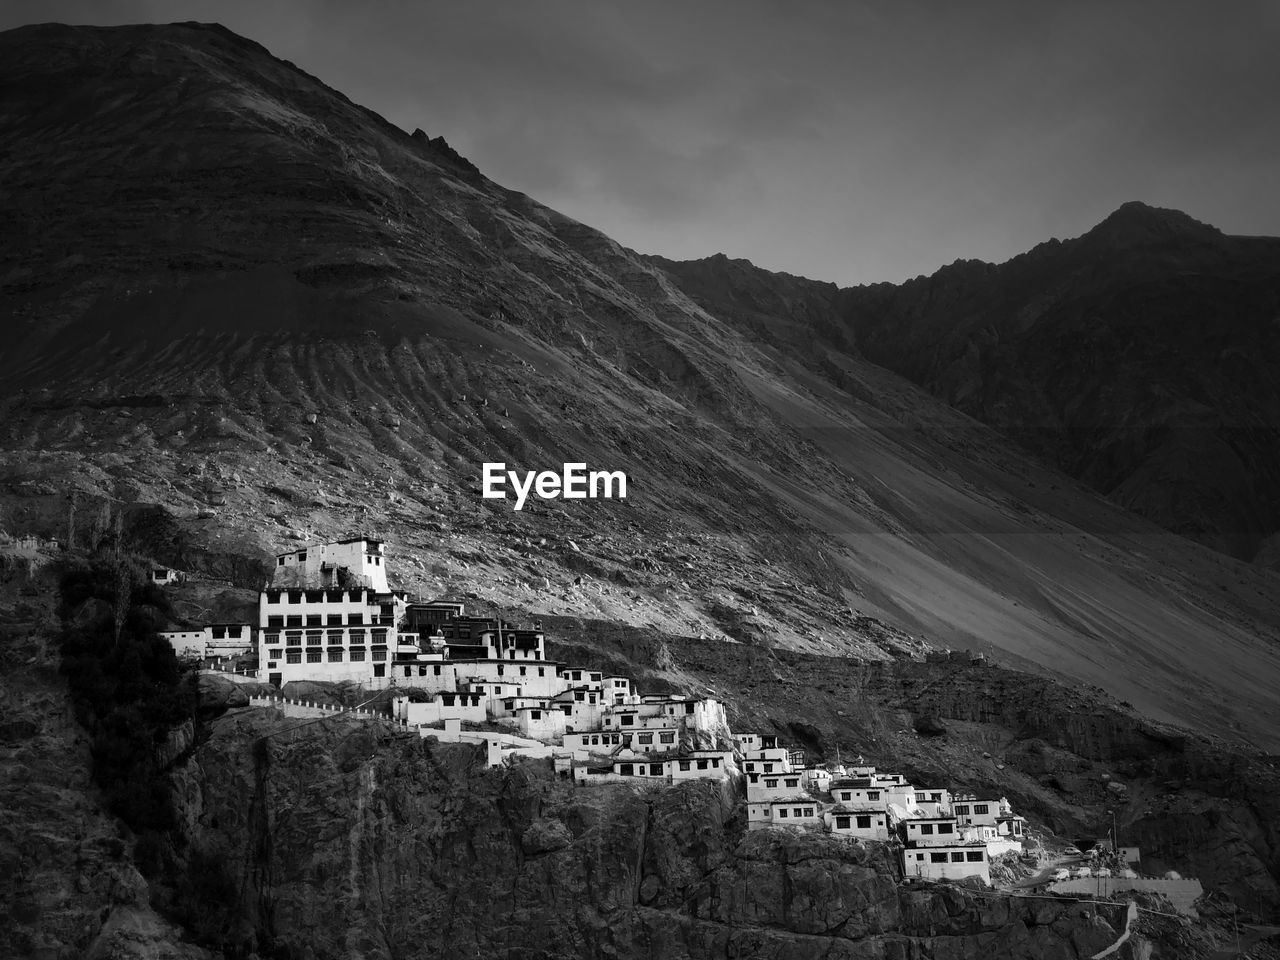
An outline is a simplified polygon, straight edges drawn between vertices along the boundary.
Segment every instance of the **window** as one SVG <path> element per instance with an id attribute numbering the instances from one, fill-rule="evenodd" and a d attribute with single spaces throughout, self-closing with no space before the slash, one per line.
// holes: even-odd
<path id="1" fill-rule="evenodd" d="M 285 565 L 285 558 L 282 556 L 277 558 L 277 566 L 281 566 Z"/>
<path id="2" fill-rule="evenodd" d="M 625 776 L 631 776 L 633 771 L 632 764 L 621 764 L 619 768 L 619 774 Z"/>
<path id="3" fill-rule="evenodd" d="M 966 851 L 966 860 L 969 862 L 983 862 L 983 851 Z"/>
<path id="4" fill-rule="evenodd" d="M 778 818 L 788 818 L 788 812 L 786 808 L 779 808 L 778 813 Z"/>
<path id="5" fill-rule="evenodd" d="M 856 817 L 857 827 L 861 829 L 869 829 L 872 825 L 870 815 L 860 815 Z"/>
<path id="6" fill-rule="evenodd" d="M 942 803 L 942 795 L 940 792 L 930 793 L 930 801 L 936 803 Z"/>
<path id="7" fill-rule="evenodd" d="M 767 779 L 765 782 L 765 787 L 768 789 L 773 789 L 777 787 L 778 783 L 778 779 Z"/>
<path id="8" fill-rule="evenodd" d="M 835 818 L 835 825 L 837 829 L 849 829 L 851 820 L 850 816 L 845 816 L 837 815 Z"/>
<path id="9" fill-rule="evenodd" d="M 364 617 L 363 613 L 350 613 L 348 616 L 348 625 L 364 625 Z"/>
<path id="10" fill-rule="evenodd" d="M 284 625 L 284 617 L 279 615 L 272 615 L 267 618 L 267 625 L 268 629 L 281 629 Z"/>
<path id="11" fill-rule="evenodd" d="M 685 705 L 685 714 L 689 715 L 693 714 L 695 709 L 694 704 L 690 703 Z"/>
<path id="12" fill-rule="evenodd" d="M 940 834 L 950 834 L 954 833 L 953 825 L 949 823 L 942 824 L 938 824 L 937 831 Z"/>
<path id="13" fill-rule="evenodd" d="M 814 816 L 814 807 L 806 807 L 802 810 L 805 817 L 810 817 L 810 818 Z"/>
<path id="14" fill-rule="evenodd" d="M 338 649 L 330 648 L 328 651 L 328 661 L 332 663 L 335 662 L 343 662 L 343 651 L 339 647 Z"/>
<path id="15" fill-rule="evenodd" d="M 869 801 L 878 801 L 880 798 L 880 791 L 873 790 L 867 792 L 867 796 Z"/>
<path id="16" fill-rule="evenodd" d="M 652 763 L 649 768 L 650 774 L 654 776 L 660 776 L 663 772 L 661 763 Z"/>
<path id="17" fill-rule="evenodd" d="M 385 648 L 380 649 L 375 647 L 372 652 L 371 660 L 376 661 L 386 661 L 387 657 L 387 652 Z"/>
<path id="18" fill-rule="evenodd" d="M 299 627 L 303 626 L 303 619 L 301 615 L 287 615 L 285 625 L 288 627 Z"/>
<path id="19" fill-rule="evenodd" d="M 323 635 L 321 631 L 315 630 L 317 631 L 307 631 L 307 644 L 310 646 L 320 645 Z"/>
<path id="20" fill-rule="evenodd" d="M 851 792 L 847 791 L 843 791 L 841 794 L 841 799 L 844 801 L 851 801 L 852 797 Z"/>
<path id="21" fill-rule="evenodd" d="M 958 815 L 966 815 L 969 813 L 969 809 L 968 805 L 956 805 L 955 810 Z"/>
<path id="22" fill-rule="evenodd" d="M 699 759 L 697 762 L 697 769 L 704 770 L 708 768 L 708 764 L 707 760 L 703 759 Z"/>
<path id="23" fill-rule="evenodd" d="M 365 662 L 365 650 L 362 648 L 356 648 L 352 647 L 349 658 L 350 662 Z"/>
<path id="24" fill-rule="evenodd" d="M 539 666 L 538 671 L 538 676 L 542 678 L 545 674 L 545 668 Z"/>
<path id="25" fill-rule="evenodd" d="M 504 676 L 504 667 L 501 663 L 497 667 L 497 676 Z"/>
<path id="26" fill-rule="evenodd" d="M 301 663 L 301 649 L 288 649 L 286 659 L 288 663 L 295 664 Z"/>
<path id="27" fill-rule="evenodd" d="M 308 614 L 306 617 L 306 626 L 310 627 L 322 625 L 322 616 L 318 614 Z"/>
<path id="28" fill-rule="evenodd" d="M 433 675 L 437 676 L 441 676 L 441 665 L 433 665 Z"/>
<path id="29" fill-rule="evenodd" d="M 541 719 L 541 710 L 530 710 L 530 720 L 537 720 Z"/>
<path id="30" fill-rule="evenodd" d="M 327 633 L 328 644 L 333 645 L 341 645 L 343 641 L 343 631 L 339 630 L 329 630 Z"/>
<path id="31" fill-rule="evenodd" d="M 297 604 L 302 602 L 303 596 L 303 592 L 299 590 L 290 590 L 287 594 L 289 604 Z"/>
<path id="32" fill-rule="evenodd" d="M 638 742 L 642 744 L 653 744 L 653 733 L 642 733 L 638 735 Z"/>
<path id="33" fill-rule="evenodd" d="M 947 863 L 947 854 L 944 852 L 934 852 L 930 854 L 930 862 L 935 864 L 940 863 L 944 864 Z"/>
<path id="34" fill-rule="evenodd" d="M 519 676 L 526 676 L 526 666 L 519 666 Z"/>
<path id="35" fill-rule="evenodd" d="M 675 736 L 674 733 L 668 732 L 660 733 L 659 739 L 662 744 L 670 744 L 674 743 Z"/>
<path id="36" fill-rule="evenodd" d="M 974 806 L 974 815 L 984 815 L 989 813 L 989 804 L 978 804 Z"/>
<path id="37" fill-rule="evenodd" d="M 634 716 L 630 715 L 623 715 L 620 719 L 621 725 L 626 726 L 633 726 L 635 720 Z"/>
<path id="38" fill-rule="evenodd" d="M 583 702 L 585 694 L 581 691 L 575 691 L 575 700 L 579 702 Z"/>
<path id="39" fill-rule="evenodd" d="M 404 668 L 404 677 L 408 677 L 412 676 L 411 667 L 406 665 Z"/>
<path id="40" fill-rule="evenodd" d="M 773 772 L 773 768 L 774 764 L 772 763 L 764 763 L 763 767 L 765 773 L 769 773 Z"/>
<path id="41" fill-rule="evenodd" d="M 385 676 L 385 665 L 380 664 L 374 666 L 374 677 L 381 677 Z"/>
<path id="42" fill-rule="evenodd" d="M 958 862 L 962 863 L 965 862 L 965 852 L 961 851 L 955 851 L 950 854 L 951 862 Z"/>
<path id="43" fill-rule="evenodd" d="M 281 657 L 281 648 L 273 648 L 269 650 L 268 656 L 270 658 L 268 659 L 277 660 Z"/>
<path id="44" fill-rule="evenodd" d="M 297 562 L 302 563 L 307 560 L 307 551 L 300 551 L 296 553 Z"/>
<path id="45" fill-rule="evenodd" d="M 798 787 L 799 782 L 798 778 L 789 778 L 785 780 L 786 786 L 790 788 Z"/>
<path id="46" fill-rule="evenodd" d="M 328 614 L 326 622 L 326 626 L 342 626 L 342 614 Z"/>
<path id="47" fill-rule="evenodd" d="M 919 824 L 919 831 L 921 835 L 933 835 L 934 831 L 934 828 L 932 824 Z"/>
<path id="48" fill-rule="evenodd" d="M 690 770 L 691 765 L 689 760 L 685 760 L 678 761 L 679 765 L 679 769 L 682 771 L 686 771 Z"/>
<path id="49" fill-rule="evenodd" d="M 292 647 L 297 646 L 301 646 L 302 642 L 302 636 L 301 632 L 294 631 L 286 633 L 286 645 Z"/>

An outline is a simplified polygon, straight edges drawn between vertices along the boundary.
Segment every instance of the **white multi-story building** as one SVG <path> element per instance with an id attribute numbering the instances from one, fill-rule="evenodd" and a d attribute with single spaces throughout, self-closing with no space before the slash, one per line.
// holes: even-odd
<path id="1" fill-rule="evenodd" d="M 277 687 L 294 680 L 314 680 L 364 683 L 394 676 L 389 670 L 399 646 L 397 622 L 404 605 L 403 595 L 361 589 L 271 588 L 261 592 L 259 602 L 259 674 Z"/>
<path id="2" fill-rule="evenodd" d="M 389 591 L 386 576 L 384 548 L 382 541 L 360 537 L 309 546 L 276 556 L 276 566 L 272 582 L 272 586 L 289 587 L 366 588 L 382 594 Z"/>

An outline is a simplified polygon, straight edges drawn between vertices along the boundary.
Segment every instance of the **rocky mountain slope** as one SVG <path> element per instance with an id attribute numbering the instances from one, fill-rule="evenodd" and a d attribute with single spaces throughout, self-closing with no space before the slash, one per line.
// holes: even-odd
<path id="1" fill-rule="evenodd" d="M 370 527 L 392 544 L 404 586 L 427 593 L 474 593 L 514 611 L 563 612 L 802 649 L 884 658 L 932 644 L 973 648 L 1106 688 L 1153 716 L 1268 745 L 1279 741 L 1280 607 L 1270 578 L 1137 519 L 904 381 L 833 344 L 816 358 L 796 355 L 797 334 L 766 305 L 752 323 L 697 306 L 664 271 L 592 230 L 489 181 L 437 139 L 401 131 L 253 43 L 214 26 L 25 28 L 0 35 L 3 232 L 0 236 L 0 298 L 11 338 L 0 358 L 0 469 L 6 526 L 66 535 L 74 491 L 82 538 L 103 503 L 164 504 L 181 532 L 154 544 L 156 557 L 216 572 L 248 569 L 283 543 Z M 531 470 L 577 460 L 630 474 L 626 501 L 537 502 L 521 512 L 478 496 L 480 463 L 492 460 Z M 817 315 L 821 298 L 801 282 L 792 293 Z"/>
<path id="2" fill-rule="evenodd" d="M 963 260 L 903 284 L 878 284 L 842 290 L 715 257 L 687 263 L 656 261 L 704 307 L 742 317 L 759 311 L 803 349 L 809 336 L 902 373 L 952 406 L 996 428 L 1037 456 L 1157 524 L 1236 557 L 1273 566 L 1280 511 L 1280 393 L 1275 374 L 1280 360 L 1280 238 L 1228 236 L 1183 214 L 1132 201 L 1078 239 L 1048 242 L 1001 265 Z"/>

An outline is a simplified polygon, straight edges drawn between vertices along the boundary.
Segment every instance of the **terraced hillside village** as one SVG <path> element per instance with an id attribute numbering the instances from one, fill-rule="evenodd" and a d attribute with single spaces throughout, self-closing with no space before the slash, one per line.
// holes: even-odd
<path id="1" fill-rule="evenodd" d="M 1212 956 L 1244 921 L 1259 939 L 1279 916 L 1280 601 L 1270 561 L 1269 448 L 1261 425 L 1232 447 L 1242 466 L 1169 480 L 1186 441 L 1221 466 L 1219 418 L 1238 408 L 1220 391 L 1182 432 L 1176 404 L 1141 403 L 1150 436 L 1116 431 L 1111 461 L 1084 464 L 1068 442 L 1036 444 L 1008 412 L 1027 402 L 1019 387 L 978 398 L 967 385 L 970 331 L 983 366 L 1053 355 L 1035 336 L 1005 357 L 979 325 L 960 328 L 928 362 L 904 354 L 941 321 L 912 298 L 956 281 L 966 305 L 1001 296 L 989 274 L 1023 266 L 950 268 L 938 279 L 847 292 L 724 260 L 680 265 L 645 256 L 490 180 L 438 137 L 402 131 L 249 40 L 216 26 L 28 27 L 0 34 L 1 306 L 9 335 L 0 357 L 0 527 L 12 535 L 3 572 L 3 855 L 8 953 L 56 956 L 489 956 L 517 941 L 528 956 L 1090 956 L 1131 927 L 1130 956 Z M 817 767 L 857 758 L 915 783 L 1008 800 L 1050 850 L 1117 833 L 1150 863 L 1200 880 L 1208 894 L 1193 924 L 1161 900 L 1076 907 L 948 885 L 909 885 L 889 843 L 748 827 L 745 796 L 709 783 L 575 787 L 547 758 L 488 767 L 475 748 L 349 717 L 300 722 L 254 706 L 232 681 L 184 672 L 158 634 L 255 619 L 278 553 L 372 532 L 390 547 L 391 588 L 422 599 L 458 599 L 478 615 L 544 625 L 548 657 L 632 678 L 646 694 L 716 698 L 733 729 L 779 738 Z M 1184 234 L 1245 279 L 1249 336 L 1275 295 L 1252 253 L 1159 212 L 1130 208 L 1075 250 L 1063 304 L 1128 282 L 1087 257 L 1099 237 L 1122 234 L 1148 285 L 1185 264 Z M 529 469 L 575 461 L 628 474 L 627 499 L 512 503 L 479 496 L 483 462 Z M 135 769 L 152 822 L 120 777 L 103 780 L 109 733 L 153 745 Z M 351 707 L 368 699 L 344 682 L 299 681 L 286 698 Z M 1236 481 L 1260 492 L 1240 518 L 1217 508 Z M 1020 261 L 1034 277 L 1060 270 L 1055 247 Z M 142 581 L 158 566 L 183 571 L 187 582 L 162 587 Z M 1268 362 L 1244 342 L 1223 363 Z M 109 572 L 136 565 L 139 583 L 120 587 Z M 1088 418 L 1122 415 L 1101 393 Z M 897 317 L 924 318 L 899 343 Z M 1255 375 L 1214 376 L 1215 392 Z"/>

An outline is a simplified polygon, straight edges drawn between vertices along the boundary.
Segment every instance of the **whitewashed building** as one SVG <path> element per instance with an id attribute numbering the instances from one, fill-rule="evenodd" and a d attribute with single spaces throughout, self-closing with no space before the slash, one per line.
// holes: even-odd
<path id="1" fill-rule="evenodd" d="M 923 817 L 903 820 L 901 824 L 908 846 L 921 846 L 952 845 L 964 841 L 961 830 L 954 817 Z"/>
<path id="2" fill-rule="evenodd" d="M 189 659 L 197 659 L 209 657 L 233 657 L 252 653 L 254 649 L 253 625 L 245 623 L 218 623 L 206 625 L 195 630 L 161 632 L 160 636 L 168 640 L 177 655 Z"/>
<path id="3" fill-rule="evenodd" d="M 795 771 L 776 773 L 752 772 L 745 773 L 747 802 L 762 802 L 779 798 L 801 795 L 803 791 L 802 774 Z"/>
<path id="4" fill-rule="evenodd" d="M 290 552 L 277 555 L 272 585 L 277 587 L 364 588 L 380 593 L 389 592 L 386 574 L 384 547 L 381 541 L 365 537 L 358 537 L 326 543 L 311 545 Z"/>
<path id="5" fill-rule="evenodd" d="M 378 592 L 364 587 L 355 589 L 269 588 L 259 594 L 259 676 L 277 686 L 295 680 L 319 680 L 365 683 L 393 676 L 389 669 L 399 647 L 397 622 L 405 602 L 402 594 Z"/>
<path id="6" fill-rule="evenodd" d="M 793 797 L 770 799 L 748 804 L 748 830 L 755 830 L 773 827 L 804 828 L 822 827 L 823 821 L 818 803 L 814 798 L 804 795 L 797 795 Z"/>
<path id="7" fill-rule="evenodd" d="M 980 844 L 957 844 L 947 846 L 907 847 L 903 852 L 904 876 L 909 877 L 958 880 L 975 877 L 990 885 L 989 861 L 986 847 Z"/>
<path id="8" fill-rule="evenodd" d="M 843 804 L 837 804 L 822 815 L 829 830 L 835 834 L 849 836 L 864 840 L 888 841 L 891 835 L 888 820 L 888 814 L 883 810 L 870 807 L 865 808 Z"/>

